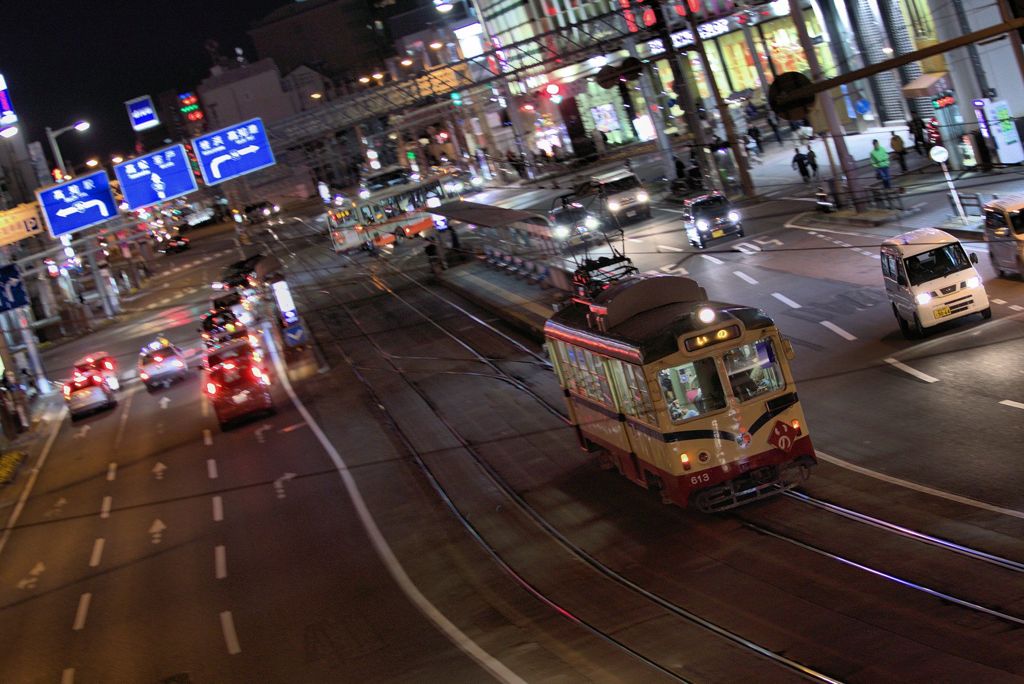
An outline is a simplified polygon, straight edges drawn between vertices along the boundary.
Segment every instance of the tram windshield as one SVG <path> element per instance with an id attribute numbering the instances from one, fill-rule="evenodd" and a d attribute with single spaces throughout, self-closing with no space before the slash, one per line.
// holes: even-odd
<path id="1" fill-rule="evenodd" d="M 725 407 L 725 396 L 713 358 L 704 358 L 659 371 L 658 378 L 668 409 L 671 422 L 675 424 Z"/>
<path id="2" fill-rule="evenodd" d="M 771 338 L 764 338 L 754 342 L 737 347 L 725 353 L 723 359 L 726 371 L 733 395 L 742 403 L 758 396 L 781 390 L 785 385 L 784 377 Z"/>

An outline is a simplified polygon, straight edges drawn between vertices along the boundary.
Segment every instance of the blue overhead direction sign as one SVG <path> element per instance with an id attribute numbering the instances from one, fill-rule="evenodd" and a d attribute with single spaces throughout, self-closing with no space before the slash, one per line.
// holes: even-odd
<path id="1" fill-rule="evenodd" d="M 132 210 L 151 205 L 185 195 L 197 190 L 198 186 L 190 165 L 187 153 L 183 144 L 177 144 L 127 161 L 115 166 L 114 170 L 126 202 Z"/>
<path id="2" fill-rule="evenodd" d="M 276 164 L 261 118 L 256 118 L 194 138 L 192 144 L 204 181 L 209 185 L 214 185 Z"/>
<path id="3" fill-rule="evenodd" d="M 28 305 L 29 301 L 17 264 L 11 264 L 0 267 L 0 312 L 5 312 Z"/>
<path id="4" fill-rule="evenodd" d="M 43 216 L 51 233 L 55 237 L 81 230 L 114 218 L 118 212 L 106 172 L 101 170 L 60 184 L 35 190 Z"/>
<path id="5" fill-rule="evenodd" d="M 132 128 L 135 131 L 141 131 L 156 127 L 161 124 L 152 100 L 148 94 L 125 102 Z"/>

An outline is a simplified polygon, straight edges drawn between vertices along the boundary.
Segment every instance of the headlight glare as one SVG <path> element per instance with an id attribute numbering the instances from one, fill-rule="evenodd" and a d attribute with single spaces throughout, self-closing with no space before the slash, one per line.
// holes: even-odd
<path id="1" fill-rule="evenodd" d="M 699 219 L 696 223 L 698 230 L 702 231 L 706 231 L 710 228 L 708 221 L 703 219 Z"/>
<path id="2" fill-rule="evenodd" d="M 728 214 L 728 219 L 734 223 L 739 222 L 740 216 L 738 212 L 734 211 L 730 211 Z"/>
<path id="3" fill-rule="evenodd" d="M 645 203 L 649 201 L 649 194 L 645 191 L 640 190 L 636 196 L 637 201 L 641 203 Z"/>
<path id="4" fill-rule="evenodd" d="M 621 207 L 620 203 L 614 200 L 610 200 L 607 204 L 609 210 L 613 212 L 618 212 Z"/>
<path id="5" fill-rule="evenodd" d="M 923 292 L 916 295 L 915 300 L 920 305 L 925 305 L 929 303 L 932 299 L 931 294 L 927 292 Z"/>

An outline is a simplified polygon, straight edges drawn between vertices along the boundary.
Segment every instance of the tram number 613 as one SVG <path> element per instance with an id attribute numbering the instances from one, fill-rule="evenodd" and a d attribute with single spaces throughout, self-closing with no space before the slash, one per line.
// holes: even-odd
<path id="1" fill-rule="evenodd" d="M 708 482 L 710 481 L 710 474 L 705 472 L 697 475 L 691 476 L 691 484 L 695 485 Z"/>

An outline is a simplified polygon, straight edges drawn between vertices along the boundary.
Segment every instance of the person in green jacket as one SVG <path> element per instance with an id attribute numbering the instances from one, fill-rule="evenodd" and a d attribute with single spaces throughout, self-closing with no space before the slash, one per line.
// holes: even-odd
<path id="1" fill-rule="evenodd" d="M 870 154 L 871 165 L 875 168 L 876 176 L 881 181 L 886 189 L 891 188 L 890 165 L 890 161 L 889 152 L 881 147 L 877 139 L 872 141 L 873 148 Z"/>

